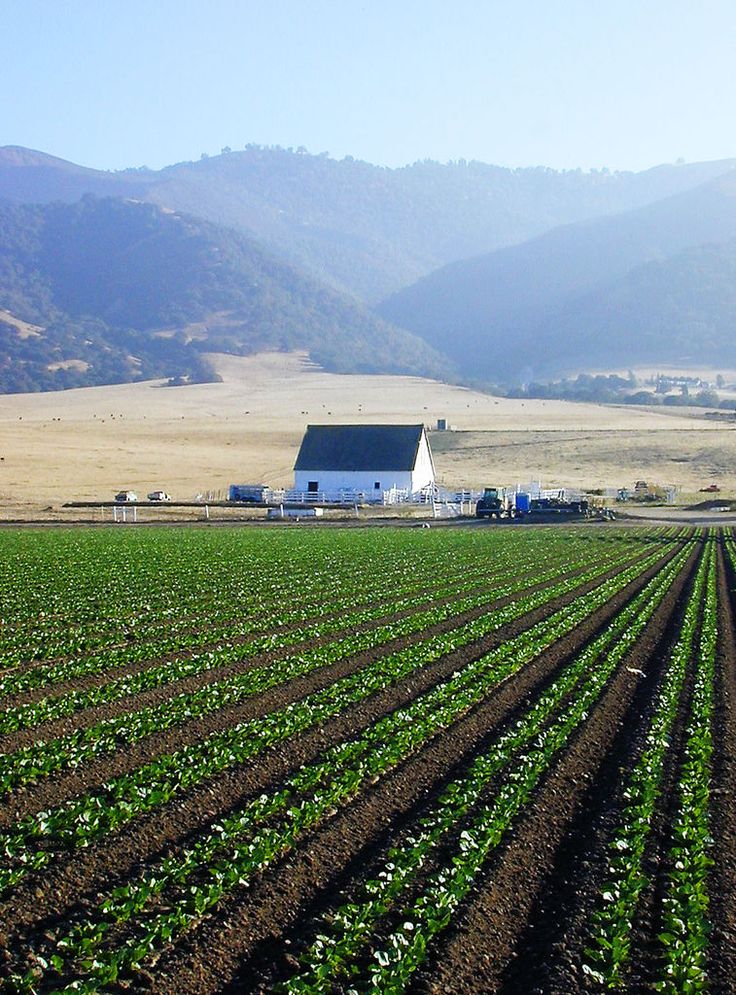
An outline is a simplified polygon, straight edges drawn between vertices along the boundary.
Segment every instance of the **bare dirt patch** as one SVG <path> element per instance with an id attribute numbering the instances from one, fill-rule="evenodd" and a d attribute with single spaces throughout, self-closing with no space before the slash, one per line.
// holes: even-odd
<path id="1" fill-rule="evenodd" d="M 35 325 L 18 318 L 8 311 L 0 308 L 0 322 L 14 327 L 20 338 L 24 339 L 41 335 L 44 331 L 43 327 Z"/>

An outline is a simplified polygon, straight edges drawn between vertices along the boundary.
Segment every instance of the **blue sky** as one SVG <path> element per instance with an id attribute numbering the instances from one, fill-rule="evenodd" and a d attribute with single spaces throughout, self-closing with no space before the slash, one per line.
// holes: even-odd
<path id="1" fill-rule="evenodd" d="M 4 84 L 0 90 L 0 145 L 23 145 L 105 170 L 144 165 L 154 168 L 252 142 L 297 147 L 394 166 L 422 159 L 477 159 L 502 165 L 639 169 L 680 158 L 691 161 L 735 156 L 736 6 L 732 0 L 484 0 L 110 0 L 3 0 L 0 42 Z"/>

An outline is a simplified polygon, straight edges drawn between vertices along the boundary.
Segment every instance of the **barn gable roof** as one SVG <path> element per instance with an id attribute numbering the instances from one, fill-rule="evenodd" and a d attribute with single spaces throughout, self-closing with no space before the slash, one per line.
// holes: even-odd
<path id="1" fill-rule="evenodd" d="M 409 471 L 414 468 L 420 443 L 424 432 L 423 425 L 308 425 L 295 465 L 295 470 L 310 471 L 371 471 L 375 470 L 394 471 Z"/>

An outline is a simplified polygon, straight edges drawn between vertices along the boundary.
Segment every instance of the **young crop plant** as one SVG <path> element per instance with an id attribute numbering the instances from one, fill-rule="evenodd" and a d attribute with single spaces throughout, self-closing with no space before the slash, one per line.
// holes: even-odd
<path id="1" fill-rule="evenodd" d="M 460 904 L 470 892 L 477 876 L 489 854 L 502 840 L 514 817 L 522 810 L 549 764 L 566 743 L 573 730 L 585 720 L 593 701 L 600 693 L 609 667 L 603 666 L 593 676 L 589 685 L 572 707 L 540 736 L 535 750 L 523 756 L 511 779 L 503 785 L 494 802 L 485 806 L 461 836 L 459 850 L 452 860 L 431 876 L 429 885 L 413 905 L 401 911 L 404 925 L 389 936 L 375 954 L 376 964 L 367 980 L 374 991 L 397 992 L 405 990 L 413 974 L 426 958 L 427 947 L 432 937 L 445 928 Z"/>
<path id="2" fill-rule="evenodd" d="M 594 569 L 581 578 L 572 579 L 509 604 L 448 633 L 432 637 L 382 658 L 281 710 L 236 725 L 197 743 L 155 760 L 129 774 L 109 780 L 102 792 L 88 794 L 34 817 L 19 821 L 13 831 L 0 836 L 0 844 L 6 855 L 5 867 L 0 868 L 0 890 L 18 882 L 30 867 L 36 870 L 52 859 L 55 847 L 83 846 L 141 814 L 166 803 L 179 794 L 206 779 L 336 715 L 348 707 L 401 681 L 414 671 L 464 645 L 475 642 L 566 591 L 571 592 L 602 571 Z M 661 557 L 661 550 L 655 550 L 647 559 L 637 562 L 538 624 L 554 632 L 556 638 L 589 615 Z M 45 839 L 44 846 L 34 847 L 33 840 Z"/>
<path id="3" fill-rule="evenodd" d="M 420 698 L 375 723 L 357 740 L 331 748 L 318 763 L 303 768 L 273 795 L 263 795 L 220 822 L 179 857 L 169 857 L 135 881 L 119 887 L 103 901 L 98 915 L 78 925 L 43 956 L 57 970 L 68 974 L 70 965 L 87 978 L 88 992 L 115 981 L 165 942 L 170 941 L 234 888 L 239 887 L 297 843 L 304 834 L 450 724 L 467 711 L 494 686 L 568 631 L 580 613 L 558 612 L 553 625 L 549 619 L 474 662 Z M 588 647 L 563 674 L 525 727 L 526 739 L 538 734 L 539 723 L 584 679 L 603 650 L 617 642 L 619 654 L 635 637 L 631 629 L 650 617 L 689 553 L 685 549 L 650 581 L 595 643 Z M 105 936 L 122 922 L 136 921 L 123 947 L 104 947 Z M 602 605 L 626 577 L 609 580 L 595 592 L 595 606 Z M 163 894 L 165 912 L 146 912 L 148 903 Z"/>
<path id="4" fill-rule="evenodd" d="M 143 663 L 159 655 L 248 634 L 259 620 L 306 620 L 355 593 L 356 601 L 372 589 L 379 600 L 383 591 L 429 588 L 442 576 L 459 583 L 469 577 L 501 578 L 505 568 L 544 561 L 562 566 L 569 560 L 570 533 L 563 529 L 553 536 L 532 531 L 502 537 L 492 533 L 456 533 L 438 540 L 434 535 L 421 539 L 421 556 L 415 556 L 420 539 L 405 530 L 382 530 L 380 536 L 337 530 L 326 535 L 247 534 L 238 529 L 221 529 L 216 536 L 168 529 L 135 533 L 106 529 L 93 533 L 34 533 L 32 538 L 5 532 L 0 541 L 0 592 L 3 596 L 0 654 L 0 695 L 9 695 L 130 664 Z M 579 551 L 594 546 L 597 560 L 614 556 L 622 543 L 621 533 L 612 530 L 604 539 L 576 543 Z"/>
<path id="5" fill-rule="evenodd" d="M 686 732 L 685 754 L 679 780 L 679 799 L 672 832 L 673 844 L 669 853 L 669 870 L 663 906 L 664 929 L 659 938 L 663 948 L 663 977 L 654 983 L 655 990 L 675 995 L 695 995 L 709 991 L 707 971 L 708 945 L 711 924 L 709 916 L 709 872 L 714 862 L 712 854 L 713 842 L 710 831 L 710 795 L 712 770 L 714 693 L 717 637 L 717 577 L 713 538 L 710 539 L 711 548 L 690 716 Z"/>
<path id="6" fill-rule="evenodd" d="M 473 763 L 467 776 L 450 784 L 436 807 L 420 820 L 419 828 L 390 850 L 379 874 L 365 884 L 363 901 L 354 901 L 332 913 L 302 960 L 304 969 L 278 989 L 291 995 L 331 991 L 337 978 L 353 979 L 356 991 L 402 992 L 416 968 L 423 962 L 430 937 L 446 926 L 458 904 L 467 895 L 488 853 L 500 842 L 514 817 L 522 808 L 538 780 L 602 692 L 608 680 L 638 638 L 690 554 L 686 549 L 646 586 L 642 592 L 625 607 L 607 628 L 572 661 L 532 708 L 485 753 Z M 394 908 L 445 837 L 464 823 L 468 812 L 479 802 L 488 784 L 504 774 L 499 792 L 459 835 L 459 851 L 433 875 L 428 886 L 412 907 Z M 373 952 L 377 966 L 366 974 L 357 967 L 360 953 L 370 944 L 379 921 L 393 909 L 392 916 L 405 924 Z"/>
<path id="7" fill-rule="evenodd" d="M 585 951 L 584 972 L 605 989 L 620 990 L 626 988 L 626 972 L 631 956 L 632 928 L 641 896 L 651 881 L 645 865 L 645 855 L 654 817 L 661 795 L 661 786 L 665 763 L 688 669 L 694 661 L 701 677 L 708 668 L 713 639 L 715 558 L 714 544 L 707 541 L 698 569 L 692 593 L 687 605 L 679 637 L 670 657 L 666 673 L 656 699 L 654 712 L 641 755 L 630 775 L 624 795 L 626 804 L 612 843 L 608 880 L 603 886 L 600 905 L 593 918 L 590 941 Z M 678 935 L 687 930 L 684 921 L 679 925 L 672 923 L 675 932 L 663 934 L 663 940 L 674 946 Z"/>

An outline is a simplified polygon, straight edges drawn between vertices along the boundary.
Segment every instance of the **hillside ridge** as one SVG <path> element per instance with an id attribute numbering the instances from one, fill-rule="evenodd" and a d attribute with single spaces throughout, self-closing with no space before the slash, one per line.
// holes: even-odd
<path id="1" fill-rule="evenodd" d="M 445 264 L 525 241 L 556 226 L 643 205 L 695 186 L 736 167 L 736 160 L 659 166 L 638 173 L 557 171 L 541 167 L 513 169 L 472 161 L 445 163 L 422 161 L 398 168 L 380 167 L 349 157 L 339 160 L 306 152 L 250 145 L 243 149 L 151 170 L 144 167 L 112 172 L 94 170 L 28 150 L 31 163 L 18 162 L 19 147 L 0 148 L 0 198 L 17 202 L 75 201 L 85 194 L 137 197 L 235 229 L 261 240 L 269 251 L 342 291 L 373 304 Z"/>
<path id="2" fill-rule="evenodd" d="M 305 349 L 323 368 L 343 372 L 388 372 L 448 376 L 451 365 L 418 338 L 391 326 L 356 302 L 333 291 L 265 252 L 257 243 L 242 234 L 187 215 L 135 201 L 87 196 L 74 204 L 0 206 L 0 308 L 12 316 L 4 321 L 0 310 L 0 392 L 22 391 L 168 377 L 177 382 L 207 380 L 213 375 L 203 353 L 214 351 L 247 354 L 264 350 Z M 42 334 L 19 335 L 18 321 L 44 328 Z"/>
<path id="3" fill-rule="evenodd" d="M 729 269 L 715 262 L 719 253 L 730 256 L 732 239 L 736 239 L 736 170 L 689 191 L 631 211 L 556 228 L 527 242 L 478 257 L 452 263 L 386 299 L 376 310 L 387 320 L 411 330 L 450 355 L 464 376 L 492 382 L 516 381 L 573 370 L 605 368 L 608 363 L 631 365 L 644 361 L 675 362 L 681 353 L 658 322 L 647 324 L 657 311 L 668 312 L 666 273 L 671 264 L 672 295 L 677 282 L 694 290 L 694 280 L 675 276 L 681 254 L 706 246 L 721 246 L 705 255 L 686 257 L 705 267 L 718 284 Z M 689 333 L 679 323 L 683 334 L 698 343 L 697 321 L 719 301 L 722 314 L 708 332 L 708 359 L 712 362 L 730 362 L 732 347 L 724 327 L 736 320 L 726 288 L 719 289 L 706 279 L 711 294 L 677 298 L 684 314 L 690 314 L 692 327 Z M 616 322 L 615 288 L 623 286 L 631 274 L 628 291 L 638 290 L 627 306 L 628 323 Z M 654 279 L 656 263 L 656 287 L 647 283 L 647 274 Z"/>

